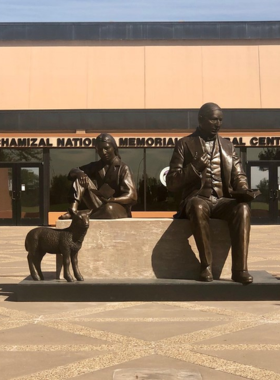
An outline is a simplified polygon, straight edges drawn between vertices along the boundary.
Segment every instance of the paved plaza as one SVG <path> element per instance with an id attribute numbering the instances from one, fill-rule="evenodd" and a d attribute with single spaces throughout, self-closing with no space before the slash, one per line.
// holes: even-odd
<path id="1" fill-rule="evenodd" d="M 199 373 L 203 380 L 239 380 L 243 379 L 264 380 L 280 380 L 280 301 L 244 302 L 97 302 L 88 303 L 17 302 L 15 297 L 16 285 L 29 275 L 24 244 L 24 237 L 31 227 L 0 227 L 0 301 L 0 349 L 1 353 L 0 370 L 0 380 L 60 380 L 64 379 L 95 380 L 155 380 L 193 380 L 187 373 Z M 252 226 L 253 237 L 250 247 L 249 269 L 254 271 L 265 270 L 280 280 L 280 271 L 279 226 Z M 55 256 L 47 255 L 43 261 L 43 272 L 55 271 Z"/>

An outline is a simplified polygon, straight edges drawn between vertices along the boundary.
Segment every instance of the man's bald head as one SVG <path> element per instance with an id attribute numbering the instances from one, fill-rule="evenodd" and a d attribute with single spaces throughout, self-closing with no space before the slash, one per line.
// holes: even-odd
<path id="1" fill-rule="evenodd" d="M 213 103 L 205 103 L 200 109 L 198 115 L 199 126 L 201 131 L 207 137 L 205 138 L 214 139 L 221 127 L 223 118 L 223 114 L 221 109 L 217 104 Z"/>
<path id="2" fill-rule="evenodd" d="M 221 112 L 221 108 L 218 105 L 214 103 L 208 102 L 201 106 L 201 107 L 198 113 L 198 118 L 200 119 L 202 117 L 207 117 L 212 114 L 214 110 L 220 110 Z"/>

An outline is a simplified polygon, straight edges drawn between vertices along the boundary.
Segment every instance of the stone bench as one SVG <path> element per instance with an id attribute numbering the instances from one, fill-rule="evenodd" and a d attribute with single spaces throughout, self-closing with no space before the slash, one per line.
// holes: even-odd
<path id="1" fill-rule="evenodd" d="M 157 278 L 166 279 L 198 279 L 200 266 L 198 253 L 188 220 L 175 220 L 171 218 L 153 219 L 137 219 L 129 218 L 114 220 L 90 220 L 90 226 L 79 254 L 79 267 L 85 279 L 153 279 Z M 230 243 L 228 227 L 226 222 L 212 219 L 209 224 L 212 230 L 213 272 L 214 278 L 230 278 L 231 270 Z M 65 228 L 69 226 L 71 221 L 57 220 L 56 228 Z M 57 264 L 57 273 L 61 271 L 60 264 Z"/>

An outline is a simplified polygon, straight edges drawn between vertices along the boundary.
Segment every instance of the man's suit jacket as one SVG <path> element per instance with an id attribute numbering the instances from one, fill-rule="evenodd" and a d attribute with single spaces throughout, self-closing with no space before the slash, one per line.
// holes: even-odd
<path id="1" fill-rule="evenodd" d="M 166 181 L 168 190 L 172 192 L 182 191 L 182 200 L 179 212 L 179 217 L 189 199 L 197 195 L 200 189 L 203 187 L 206 176 L 206 167 L 201 173 L 197 172 L 191 163 L 193 162 L 195 156 L 200 157 L 204 154 L 204 149 L 200 139 L 198 129 L 192 134 L 182 138 L 176 144 L 170 164 L 170 169 L 167 175 Z M 242 168 L 240 160 L 235 151 L 233 144 L 228 140 L 217 136 L 221 155 L 221 172 L 224 197 L 230 197 L 230 193 L 234 190 L 248 189 L 248 185 L 247 178 Z"/>

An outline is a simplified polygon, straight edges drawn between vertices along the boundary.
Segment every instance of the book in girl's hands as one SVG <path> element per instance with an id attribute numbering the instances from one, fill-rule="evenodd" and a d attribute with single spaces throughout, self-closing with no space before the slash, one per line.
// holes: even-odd
<path id="1" fill-rule="evenodd" d="M 106 199 L 108 199 L 114 195 L 115 191 L 109 184 L 105 183 L 97 190 L 93 189 L 90 190 L 99 197 L 102 197 Z"/>

